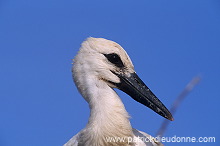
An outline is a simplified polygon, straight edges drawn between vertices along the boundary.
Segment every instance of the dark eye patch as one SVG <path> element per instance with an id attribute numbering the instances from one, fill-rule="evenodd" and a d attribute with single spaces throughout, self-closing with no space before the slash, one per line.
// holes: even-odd
<path id="1" fill-rule="evenodd" d="M 122 62 L 120 57 L 115 53 L 110 53 L 112 54 L 104 54 L 104 55 L 108 60 L 108 61 L 112 63 L 116 66 L 122 68 L 120 67 L 124 67 L 124 66 L 123 62 Z"/>

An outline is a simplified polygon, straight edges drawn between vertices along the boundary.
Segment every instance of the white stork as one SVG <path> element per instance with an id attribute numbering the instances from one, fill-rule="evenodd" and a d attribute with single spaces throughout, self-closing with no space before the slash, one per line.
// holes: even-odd
<path id="1" fill-rule="evenodd" d="M 123 48 L 118 44 L 112 41 L 101 38 L 89 38 L 83 42 L 79 51 L 74 60 L 72 71 L 74 81 L 79 91 L 88 103 L 90 108 L 90 116 L 86 127 L 68 141 L 64 146 L 145 146 L 147 145 L 152 146 L 163 145 L 153 139 L 152 139 L 150 135 L 132 128 L 129 120 L 129 116 L 120 98 L 112 88 L 117 88 L 123 91 L 129 95 L 135 100 L 148 107 L 160 115 L 170 120 L 174 120 L 171 114 L 163 104 L 151 91 L 137 75 L 134 69 L 134 67 L 129 57 Z"/>

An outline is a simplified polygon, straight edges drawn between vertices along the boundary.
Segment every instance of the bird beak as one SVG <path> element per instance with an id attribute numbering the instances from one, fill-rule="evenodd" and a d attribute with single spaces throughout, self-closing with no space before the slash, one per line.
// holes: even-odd
<path id="1" fill-rule="evenodd" d="M 120 79 L 120 83 L 115 84 L 119 89 L 126 93 L 130 96 L 135 100 L 140 103 L 148 107 L 163 117 L 172 121 L 174 120 L 171 113 L 169 111 L 164 105 L 152 92 L 138 76 L 135 72 L 134 73 L 128 74 L 119 74 L 113 73 L 116 74 Z"/>

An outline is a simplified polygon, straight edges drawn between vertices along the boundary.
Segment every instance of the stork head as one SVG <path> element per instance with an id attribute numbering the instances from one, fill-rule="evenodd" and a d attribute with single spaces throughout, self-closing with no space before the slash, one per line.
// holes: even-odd
<path id="1" fill-rule="evenodd" d="M 111 88 L 117 88 L 121 90 L 126 93 L 138 102 L 148 107 L 160 115 L 170 120 L 174 120 L 170 112 L 156 96 L 152 92 L 138 76 L 135 71 L 132 63 L 129 57 L 123 48 L 118 44 L 112 41 L 101 38 L 93 38 L 91 37 L 82 43 L 80 50 L 77 55 L 74 59 L 73 72 L 73 77 L 76 84 L 81 93 L 84 91 L 83 86 L 78 82 L 83 80 L 88 83 L 93 83 L 90 79 L 95 79 L 103 81 Z M 87 77 L 90 76 L 90 78 Z"/>

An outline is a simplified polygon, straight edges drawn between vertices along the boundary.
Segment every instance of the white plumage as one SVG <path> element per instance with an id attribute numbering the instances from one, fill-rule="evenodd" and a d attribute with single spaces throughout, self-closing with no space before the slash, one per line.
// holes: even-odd
<path id="1" fill-rule="evenodd" d="M 81 47 L 77 55 L 74 59 L 74 63 L 72 71 L 74 81 L 79 91 L 88 103 L 90 108 L 90 116 L 86 127 L 68 141 L 64 146 L 136 146 L 143 146 L 148 145 L 150 146 L 163 145 L 154 141 L 148 142 L 138 139 L 138 137 L 145 138 L 150 138 L 150 135 L 134 129 L 132 127 L 129 120 L 129 116 L 120 98 L 112 88 L 118 88 L 130 95 L 137 101 L 149 107 L 166 118 L 172 120 L 172 116 L 162 103 L 156 103 L 160 102 L 150 90 L 138 77 L 134 76 L 135 73 L 133 65 L 128 55 L 120 45 L 112 41 L 101 38 L 93 38 L 91 37 L 82 43 Z M 109 141 L 109 139 L 113 139 L 115 138 L 123 138 L 123 141 Z M 142 95 L 142 93 L 150 94 L 148 95 Z M 134 142 L 130 142 L 131 138 Z"/>

